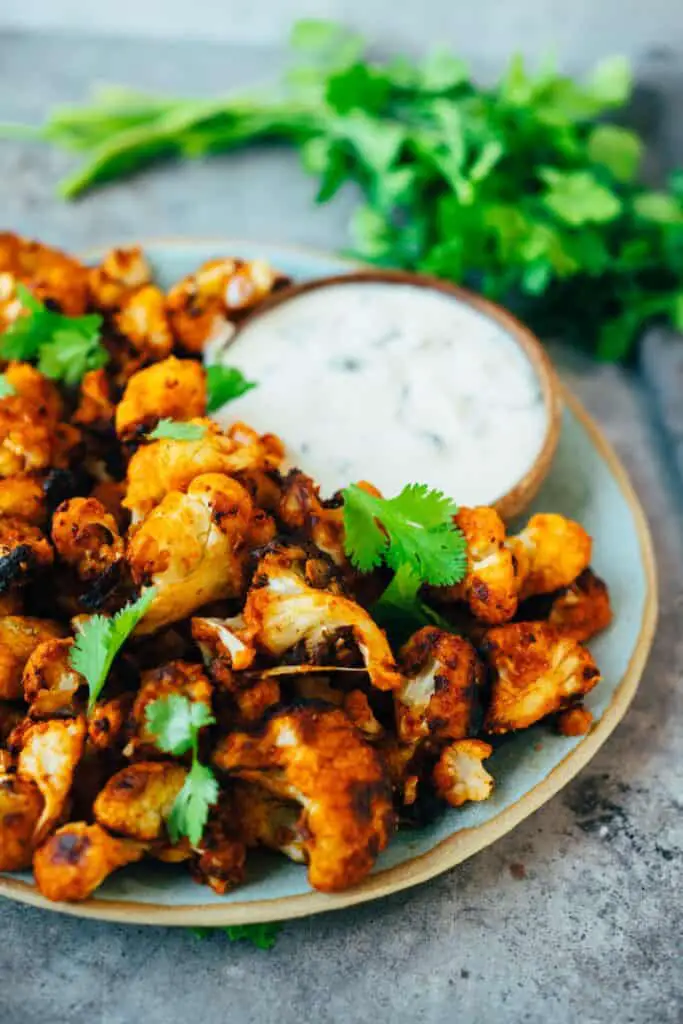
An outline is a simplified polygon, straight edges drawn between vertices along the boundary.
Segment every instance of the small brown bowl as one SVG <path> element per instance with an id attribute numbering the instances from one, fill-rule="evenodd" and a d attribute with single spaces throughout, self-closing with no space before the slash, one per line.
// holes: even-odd
<path id="1" fill-rule="evenodd" d="M 500 325 L 517 343 L 526 355 L 534 370 L 543 396 L 546 418 L 546 431 L 543 443 L 533 464 L 519 481 L 493 504 L 503 518 L 509 519 L 522 512 L 535 496 L 548 472 L 558 444 L 562 414 L 561 385 L 547 353 L 535 335 L 506 310 L 494 303 L 465 289 L 435 277 L 406 271 L 379 269 L 362 269 L 347 273 L 322 277 L 289 285 L 276 291 L 243 320 L 231 341 L 235 341 L 243 329 L 256 318 L 305 293 L 337 285 L 380 282 L 414 286 L 436 290 L 472 307 Z"/>

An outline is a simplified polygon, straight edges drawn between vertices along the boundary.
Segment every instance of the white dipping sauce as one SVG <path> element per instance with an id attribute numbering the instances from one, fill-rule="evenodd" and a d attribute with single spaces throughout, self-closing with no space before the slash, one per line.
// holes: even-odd
<path id="1" fill-rule="evenodd" d="M 548 422 L 539 383 L 530 360 L 505 328 L 466 304 L 431 289 L 403 284 L 359 282 L 321 287 L 284 302 L 246 325 L 223 354 L 224 362 L 237 367 L 259 386 L 225 407 L 219 417 L 222 421 L 244 420 L 260 432 L 275 432 L 286 443 L 289 463 L 303 469 L 320 483 L 323 497 L 360 478 L 373 482 L 388 497 L 410 482 L 424 483 L 442 490 L 462 505 L 492 503 L 517 483 L 534 462 L 543 444 Z"/>

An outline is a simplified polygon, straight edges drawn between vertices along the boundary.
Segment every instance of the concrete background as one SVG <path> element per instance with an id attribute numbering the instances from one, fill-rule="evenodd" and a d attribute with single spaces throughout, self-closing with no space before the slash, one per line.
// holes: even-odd
<path id="1" fill-rule="evenodd" d="M 569 787 L 507 837 L 450 873 L 418 889 L 359 909 L 288 924 L 274 951 L 266 954 L 216 935 L 202 942 L 181 930 L 127 928 L 63 918 L 0 901 L 0 1024 L 188 1024 L 276 1024 L 449 1024 L 499 1024 L 679 1024 L 683 1019 L 683 905 L 679 897 L 683 862 L 683 637 L 680 626 L 683 597 L 682 496 L 639 375 L 620 368 L 594 366 L 560 353 L 564 375 L 600 421 L 624 459 L 651 520 L 660 570 L 661 618 L 654 651 L 631 711 L 601 752 Z M 72 248 L 161 234 L 229 234 L 341 248 L 351 197 L 312 213 L 313 187 L 287 151 L 271 148 L 188 165 L 158 168 L 67 206 L 53 199 L 52 186 L 69 165 L 66 157 L 22 142 L 0 142 L 0 224 Z M 273 71 L 282 58 L 279 50 L 175 41 L 147 43 L 91 36 L 0 33 L 0 118 L 38 120 L 51 103 L 80 98 L 96 78 L 179 92 L 190 88 L 209 93 Z"/>

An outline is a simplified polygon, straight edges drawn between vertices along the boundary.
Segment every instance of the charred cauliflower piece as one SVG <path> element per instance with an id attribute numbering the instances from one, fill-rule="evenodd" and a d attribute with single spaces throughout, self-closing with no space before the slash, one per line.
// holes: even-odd
<path id="1" fill-rule="evenodd" d="M 35 526 L 43 526 L 47 517 L 46 498 L 44 489 L 38 480 L 28 477 L 11 477 L 4 479 L 0 479 L 0 518 L 19 519 Z"/>
<path id="2" fill-rule="evenodd" d="M 562 735 L 567 736 L 573 736 L 584 735 L 589 732 L 593 722 L 593 716 L 591 712 L 581 705 L 578 705 L 565 709 L 558 714 L 556 723 L 558 732 Z"/>
<path id="3" fill-rule="evenodd" d="M 4 372 L 5 378 L 12 386 L 18 397 L 33 408 L 36 418 L 49 422 L 56 423 L 62 419 L 64 409 L 62 400 L 56 385 L 29 363 L 21 362 L 11 362 Z"/>
<path id="4" fill-rule="evenodd" d="M 190 359 L 181 360 L 172 356 L 152 365 L 133 374 L 128 381 L 122 398 L 116 409 L 115 424 L 118 437 L 125 441 L 132 441 L 151 431 L 163 417 L 183 421 L 203 416 L 206 410 L 206 386 L 205 373 L 200 363 Z"/>
<path id="5" fill-rule="evenodd" d="M 258 645 L 273 655 L 280 656 L 303 641 L 311 654 L 338 631 L 346 628 L 351 631 L 365 663 L 372 684 L 380 690 L 398 689 L 403 683 L 384 633 L 361 606 L 345 597 L 315 588 L 307 583 L 297 562 L 297 549 L 275 548 L 260 560 L 243 612 L 247 632 Z"/>
<path id="6" fill-rule="evenodd" d="M 70 822 L 59 829 L 35 852 L 33 863 L 35 879 L 39 890 L 48 900 L 73 902 L 87 899 L 103 882 L 109 875 L 122 866 L 139 861 L 145 853 L 146 845 L 126 839 L 115 838 L 97 824 L 88 824 L 84 822 Z"/>
<path id="7" fill-rule="evenodd" d="M 432 592 L 442 602 L 465 600 L 476 619 L 489 624 L 496 624 L 508 621 L 513 617 L 517 608 L 519 582 L 511 551 L 505 546 L 506 536 L 504 523 L 494 508 L 486 507 L 461 508 L 454 520 L 467 540 L 468 568 L 464 581 L 454 586 L 436 589 Z"/>
<path id="8" fill-rule="evenodd" d="M 146 708 L 156 700 L 172 695 L 185 696 L 195 703 L 204 703 L 211 711 L 212 703 L 212 685 L 200 666 L 179 660 L 142 673 L 140 686 L 132 707 L 132 718 L 136 734 L 123 752 L 128 756 L 139 754 L 141 749 L 147 749 L 150 755 L 158 755 L 154 736 L 148 732 L 146 720 Z"/>
<path id="9" fill-rule="evenodd" d="M 274 712 L 258 733 L 232 732 L 222 739 L 214 754 L 214 761 L 219 768 L 249 782 L 255 782 L 279 797 L 300 803 L 303 809 L 299 828 L 309 866 L 308 876 L 311 886 L 322 891 L 332 892 L 357 884 L 368 874 L 378 854 L 387 844 L 394 826 L 391 788 L 378 754 L 361 737 L 343 713 L 336 709 L 321 709 L 311 705 Z"/>
<path id="10" fill-rule="evenodd" d="M 0 399 L 0 476 L 5 478 L 44 471 L 54 463 L 55 442 L 54 435 L 54 423 L 44 418 L 38 417 L 30 404 L 16 394 Z"/>
<path id="11" fill-rule="evenodd" d="M 205 436 L 196 441 L 181 441 L 163 439 L 139 448 L 129 463 L 127 477 L 127 492 L 123 505 L 133 513 L 133 522 L 138 522 L 163 500 L 171 491 L 185 491 L 196 477 L 207 473 L 236 474 L 246 470 L 271 470 L 277 468 L 283 458 L 279 443 L 274 445 L 272 435 L 258 436 L 245 445 L 222 432 L 217 425 L 204 419 Z"/>
<path id="12" fill-rule="evenodd" d="M 85 312 L 88 303 L 87 270 L 80 262 L 62 252 L 35 241 L 21 239 L 16 258 L 16 274 L 19 280 L 26 284 L 39 300 L 69 316 L 76 316 Z"/>
<path id="13" fill-rule="evenodd" d="M 490 744 L 478 739 L 460 739 L 444 748 L 433 771 L 433 779 L 437 793 L 452 806 L 459 807 L 470 801 L 482 801 L 488 799 L 493 789 L 494 780 L 481 763 L 494 752 Z"/>
<path id="14" fill-rule="evenodd" d="M 343 502 L 332 502 L 325 504 L 320 500 L 319 489 L 311 478 L 299 470 L 292 470 L 285 479 L 278 510 L 279 518 L 287 528 L 300 534 L 331 558 L 338 566 L 345 567 L 349 565 L 344 546 Z"/>
<path id="15" fill-rule="evenodd" d="M 37 826 L 43 810 L 44 801 L 40 791 L 32 780 L 13 774 L 0 775 L 0 871 L 10 871 L 21 870 L 30 866 Z"/>
<path id="16" fill-rule="evenodd" d="M 0 699 L 9 700 L 21 699 L 23 695 L 22 674 L 27 661 L 37 646 L 46 640 L 63 637 L 65 631 L 59 624 L 48 620 L 23 616 L 8 615 L 0 618 Z"/>
<path id="17" fill-rule="evenodd" d="M 106 829 L 124 836 L 141 841 L 166 839 L 166 821 L 187 776 L 187 769 L 180 764 L 166 761 L 141 762 L 125 767 L 111 777 L 95 800 L 94 813 L 97 822 Z"/>
<path id="18" fill-rule="evenodd" d="M 124 558 L 124 542 L 120 535 L 117 522 L 96 498 L 75 497 L 63 502 L 55 511 L 52 521 L 52 539 L 62 561 L 71 566 L 82 581 L 91 583 L 110 571 Z"/>
<path id="19" fill-rule="evenodd" d="M 165 359 L 171 353 L 173 346 L 173 338 L 166 313 L 165 297 L 158 287 L 150 284 L 144 286 L 122 301 L 120 308 L 114 319 L 119 332 L 128 340 L 133 348 L 149 362 Z"/>
<path id="20" fill-rule="evenodd" d="M 54 711 L 58 709 L 73 709 L 73 700 L 80 687 L 86 685 L 84 678 L 71 667 L 70 658 L 73 640 L 69 638 L 46 640 L 38 645 L 32 652 L 24 668 L 22 679 L 24 698 L 31 705 L 43 703 L 47 697 L 46 706 Z"/>
<path id="21" fill-rule="evenodd" d="M 230 337 L 233 329 L 230 321 L 258 303 L 270 293 L 278 280 L 278 276 L 266 262 L 259 260 L 247 262 L 228 258 L 209 261 L 173 286 L 168 293 L 167 304 L 170 319 L 175 336 L 186 351 L 197 354 L 201 353 L 208 344 L 226 342 Z"/>
<path id="22" fill-rule="evenodd" d="M 137 632 L 150 633 L 169 623 L 185 618 L 207 602 L 238 596 L 243 591 L 245 562 L 248 552 L 247 542 L 253 515 L 252 502 L 246 490 L 236 481 L 218 474 L 205 474 L 192 481 L 186 493 L 170 492 L 148 516 L 129 540 L 127 558 L 135 582 L 142 586 L 152 585 L 157 593 Z"/>
<path id="23" fill-rule="evenodd" d="M 133 693 L 125 693 L 119 696 L 97 703 L 90 713 L 88 719 L 88 739 L 91 747 L 97 750 L 118 750 L 123 746 L 127 736 L 128 726 L 134 698 Z"/>
<path id="24" fill-rule="evenodd" d="M 563 635 L 570 636 L 578 642 L 584 642 L 608 627 L 612 620 L 612 611 L 608 589 L 604 582 L 589 569 L 585 569 L 570 586 L 553 601 L 548 619 L 549 623 L 560 631 Z"/>
<path id="25" fill-rule="evenodd" d="M 83 754 L 86 731 L 86 721 L 81 717 L 67 720 L 55 719 L 31 725 L 22 735 L 21 749 L 17 759 L 17 775 L 35 783 L 43 798 L 44 806 L 36 827 L 34 841 L 38 845 L 58 822 L 65 810 L 72 784 L 75 769 Z"/>
<path id="26" fill-rule="evenodd" d="M 221 677 L 221 668 L 238 672 L 251 666 L 256 653 L 249 636 L 243 616 L 237 616 L 231 619 L 206 618 L 196 617 L 192 619 L 192 635 L 200 649 L 205 664 L 213 676 L 215 671 L 217 681 L 231 689 L 231 676 L 224 681 Z"/>
<path id="27" fill-rule="evenodd" d="M 490 702 L 484 722 L 485 732 L 497 734 L 528 727 L 547 715 L 561 710 L 592 689 L 600 681 L 600 672 L 587 649 L 546 623 L 516 623 L 490 629 L 486 635 L 484 651 L 493 675 Z"/>
<path id="28" fill-rule="evenodd" d="M 521 585 L 520 598 L 524 599 L 537 594 L 551 593 L 569 586 L 590 564 L 592 542 L 590 536 L 578 523 L 556 514 L 539 514 L 532 517 L 523 531 L 508 539 L 507 545 L 517 561 Z"/>
<path id="29" fill-rule="evenodd" d="M 483 681 L 483 668 L 472 645 L 466 640 L 433 627 L 424 627 L 411 637 L 400 652 L 399 663 L 406 678 L 401 688 L 394 694 L 399 741 L 412 745 L 420 740 L 463 739 L 470 732 L 478 692 Z"/>
<path id="30" fill-rule="evenodd" d="M 0 591 L 7 590 L 10 586 L 24 583 L 35 574 L 50 567 L 54 557 L 53 551 L 47 539 L 40 529 L 18 518 L 0 518 Z"/>
<path id="31" fill-rule="evenodd" d="M 101 368 L 87 372 L 81 380 L 78 405 L 72 419 L 78 425 L 100 433 L 108 432 L 113 426 L 115 411 L 111 384 L 105 370 Z"/>
<path id="32" fill-rule="evenodd" d="M 278 851 L 297 863 L 307 863 L 307 854 L 304 838 L 299 829 L 301 810 L 296 802 L 282 799 L 261 786 L 243 782 L 235 782 L 231 788 L 231 799 L 235 820 L 238 824 L 240 834 L 248 847 L 263 846 Z"/>
<path id="33" fill-rule="evenodd" d="M 200 848 L 193 862 L 191 869 L 194 879 L 202 884 L 207 884 L 221 896 L 245 880 L 246 846 L 244 840 L 236 830 L 237 822 L 234 803 L 231 797 L 224 796 L 211 810 L 201 839 Z"/>
<path id="34" fill-rule="evenodd" d="M 107 252 L 101 264 L 88 270 L 88 287 L 93 304 L 100 310 L 114 310 L 120 307 L 129 296 L 151 281 L 151 269 L 139 245 L 125 248 L 116 248 Z"/>

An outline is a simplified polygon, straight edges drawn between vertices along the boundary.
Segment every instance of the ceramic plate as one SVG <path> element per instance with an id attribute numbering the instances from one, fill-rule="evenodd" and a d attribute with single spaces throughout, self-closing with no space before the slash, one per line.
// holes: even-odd
<path id="1" fill-rule="evenodd" d="M 529 511 L 557 511 L 580 521 L 594 537 L 594 569 L 608 581 L 615 612 L 614 624 L 591 644 L 604 679 L 586 700 L 596 722 L 587 737 L 563 738 L 542 725 L 524 731 L 502 746 L 487 763 L 497 782 L 492 799 L 451 811 L 423 830 L 400 833 L 380 858 L 373 873 L 359 887 L 334 896 L 311 891 L 304 868 L 274 855 L 254 858 L 247 883 L 223 898 L 196 884 L 179 868 L 157 864 L 131 866 L 112 876 L 90 901 L 72 905 L 50 903 L 37 892 L 29 875 L 0 875 L 0 895 L 50 909 L 82 916 L 139 924 L 192 925 L 221 925 L 274 920 L 320 912 L 364 902 L 422 882 L 456 865 L 502 836 L 565 786 L 599 749 L 624 714 L 636 690 L 652 640 L 656 618 L 656 584 L 651 540 L 646 520 L 624 470 L 611 447 L 575 398 L 567 394 L 560 442 L 551 470 Z M 145 247 L 162 284 L 167 286 L 209 258 L 225 255 L 265 258 L 298 280 L 337 273 L 352 266 L 336 257 L 284 247 L 228 241 L 158 242 Z"/>

